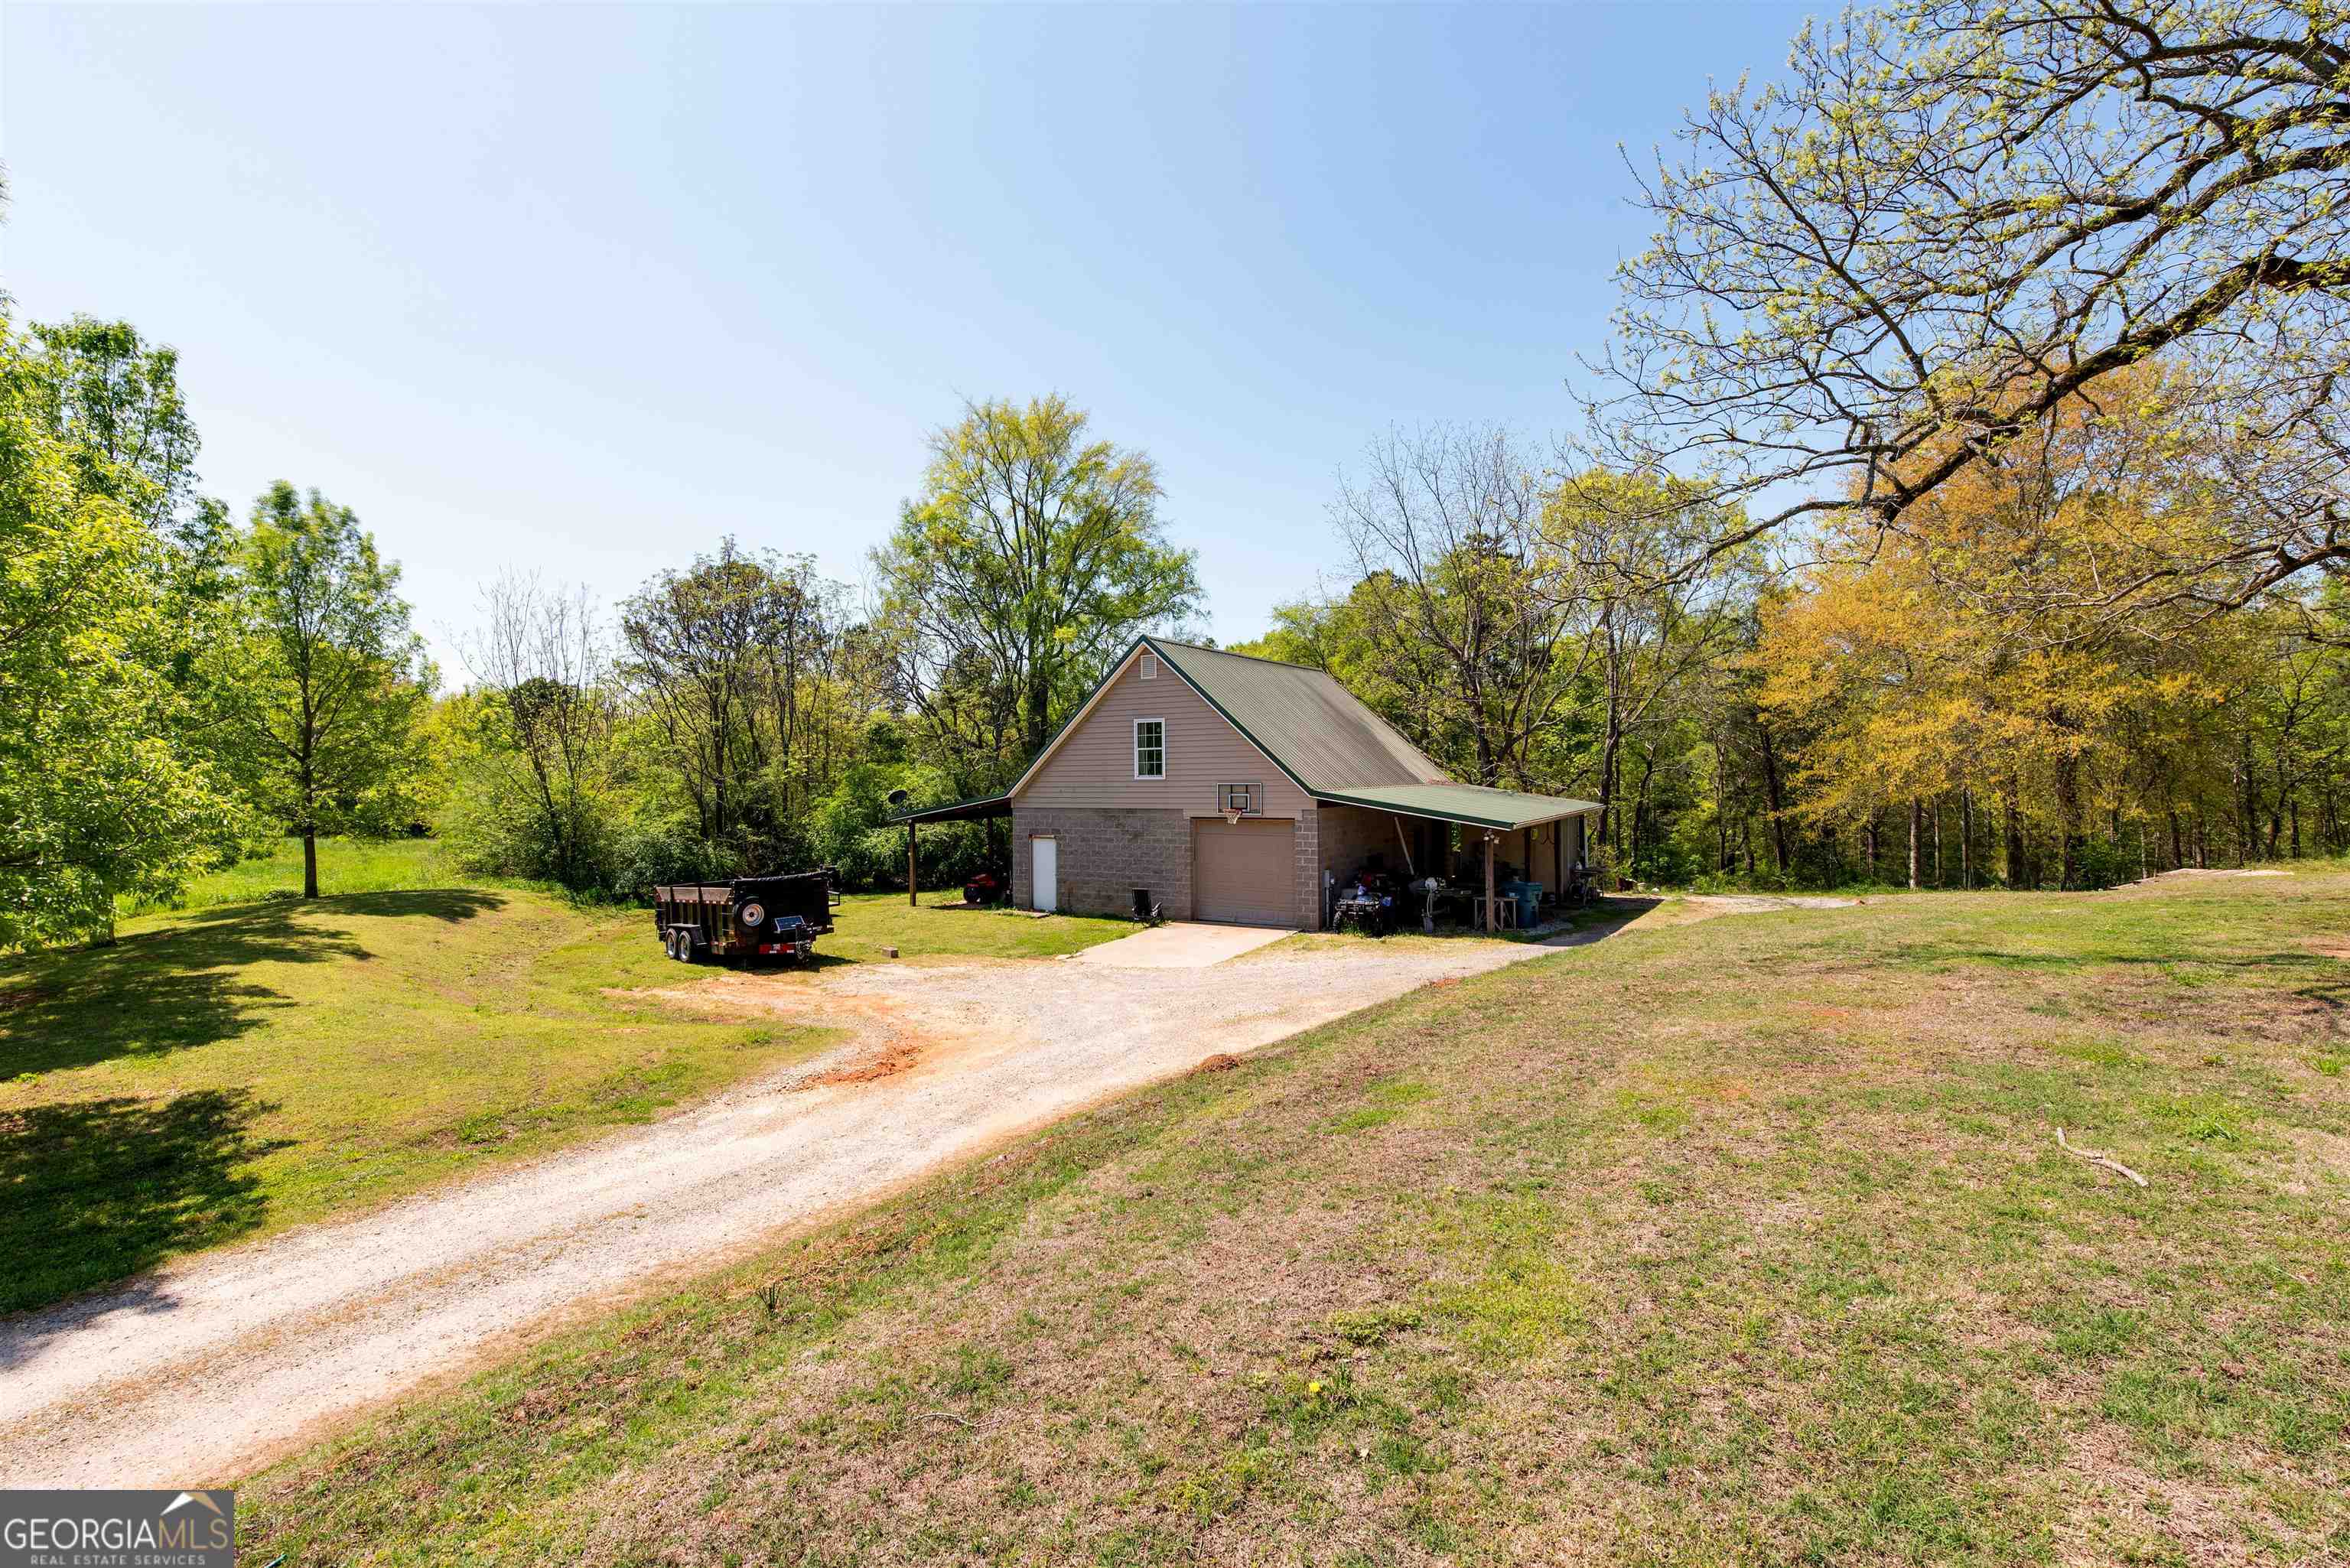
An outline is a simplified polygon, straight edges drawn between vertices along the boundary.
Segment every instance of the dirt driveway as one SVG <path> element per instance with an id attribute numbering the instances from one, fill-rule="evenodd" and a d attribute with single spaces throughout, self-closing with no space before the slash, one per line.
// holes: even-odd
<path id="1" fill-rule="evenodd" d="M 1463 940 L 1275 946 L 1187 971 L 1162 966 L 1165 945 L 1122 963 L 1115 943 L 1079 960 L 863 963 L 809 981 L 721 974 L 694 983 L 697 1001 L 859 1027 L 852 1044 L 650 1127 L 368 1214 L 200 1257 L 109 1292 L 0 1324 L 0 1486 L 215 1485 L 356 1411 L 504 1350 L 573 1312 L 741 1252 L 779 1231 L 862 1203 L 1004 1137 L 1133 1086 L 1188 1070 L 1211 1054 L 1244 1052 L 1423 984 L 1545 955 L 1544 945 Z"/>

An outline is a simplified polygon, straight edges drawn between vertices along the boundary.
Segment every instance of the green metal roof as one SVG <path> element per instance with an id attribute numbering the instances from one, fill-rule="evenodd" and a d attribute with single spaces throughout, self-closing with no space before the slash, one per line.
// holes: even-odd
<path id="1" fill-rule="evenodd" d="M 1325 671 L 1151 638 L 1146 643 L 1306 791 L 1318 794 L 1359 786 L 1422 784 L 1446 780 L 1444 772 Z"/>
<path id="2" fill-rule="evenodd" d="M 1454 783 L 1352 787 L 1342 791 L 1316 791 L 1321 799 L 1506 831 L 1513 831 L 1601 810 L 1597 804 L 1564 797 L 1554 797 Z"/>
<path id="3" fill-rule="evenodd" d="M 932 811 L 963 815 L 960 806 L 986 806 L 967 815 L 997 815 L 997 800 L 1015 796 L 1137 651 L 1152 651 L 1302 789 L 1317 799 L 1509 831 L 1601 810 L 1596 803 L 1460 784 L 1328 674 L 1313 669 L 1144 636 L 1111 666 L 1111 674 L 1031 763 L 1007 795 Z"/>
<path id="4" fill-rule="evenodd" d="M 928 807 L 917 808 L 890 815 L 886 820 L 890 823 L 964 820 L 1010 816 L 1012 813 L 1009 793 L 1002 793 Z"/>

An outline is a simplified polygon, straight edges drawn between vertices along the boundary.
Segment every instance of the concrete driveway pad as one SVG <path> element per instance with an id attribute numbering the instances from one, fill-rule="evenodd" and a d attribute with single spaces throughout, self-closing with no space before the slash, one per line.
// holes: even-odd
<path id="1" fill-rule="evenodd" d="M 1257 950 L 1295 933 L 1288 929 L 1191 922 L 1169 922 L 1121 939 L 1089 948 L 1074 956 L 1072 961 L 1120 969 L 1191 969 L 1204 967 Z"/>

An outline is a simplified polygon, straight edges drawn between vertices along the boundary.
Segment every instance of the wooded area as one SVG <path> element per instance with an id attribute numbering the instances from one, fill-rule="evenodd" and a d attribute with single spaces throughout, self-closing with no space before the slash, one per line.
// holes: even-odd
<path id="1" fill-rule="evenodd" d="M 1596 841 L 1614 873 L 1674 884 L 2094 887 L 2163 868 L 2350 850 L 2344 374 L 2350 361 L 2350 38 L 2327 6 L 2196 0 L 2148 19 L 2115 2 L 1912 3 L 1804 33 L 1783 81 L 1713 94 L 1642 189 L 1657 238 L 1626 266 L 1615 341 L 1592 366 L 1584 427 L 1551 439 L 1464 426 L 1394 432 L 1376 441 L 1331 506 L 1344 584 L 1286 604 L 1247 651 L 1327 669 L 1463 780 L 1601 801 Z M 1170 543 L 1149 455 L 1100 440 L 1065 399 L 973 403 L 939 431 L 865 586 L 827 580 L 808 556 L 722 538 L 614 606 L 527 571 L 490 582 L 453 690 L 425 659 L 390 565 L 349 509 L 277 483 L 239 522 L 201 490 L 176 355 L 122 322 L 0 324 L 0 944 L 106 935 L 120 899 L 154 901 L 267 836 L 440 832 L 478 869 L 632 899 L 658 882 L 831 864 L 855 887 L 903 876 L 887 799 L 943 802 L 1009 784 L 1139 630 L 1185 632 L 1205 608 L 1191 555 Z M 978 868 L 982 833 L 964 824 L 923 836 L 926 878 Z"/>

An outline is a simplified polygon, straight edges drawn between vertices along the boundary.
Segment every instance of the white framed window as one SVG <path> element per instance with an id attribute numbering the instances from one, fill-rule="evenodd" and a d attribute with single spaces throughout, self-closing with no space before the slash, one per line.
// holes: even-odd
<path id="1" fill-rule="evenodd" d="M 1145 680 L 1156 680 L 1159 672 L 1159 659 L 1155 655 L 1145 653 L 1139 661 L 1139 679 Z"/>
<path id="2" fill-rule="evenodd" d="M 1166 740 L 1163 718 L 1142 718 L 1133 721 L 1135 777 L 1139 780 L 1164 778 L 1166 774 Z"/>

